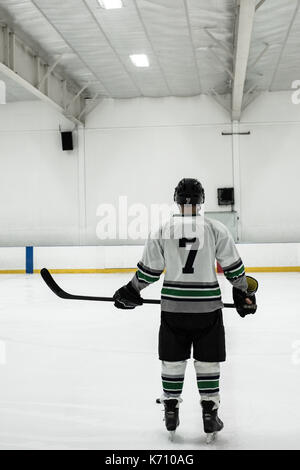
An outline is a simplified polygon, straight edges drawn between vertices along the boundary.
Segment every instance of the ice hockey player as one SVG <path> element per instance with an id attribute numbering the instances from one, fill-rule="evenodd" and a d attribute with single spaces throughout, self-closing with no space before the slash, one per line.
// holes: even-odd
<path id="1" fill-rule="evenodd" d="M 159 334 L 159 358 L 162 362 L 162 378 L 163 394 L 160 400 L 165 406 L 165 422 L 167 430 L 173 435 L 179 423 L 179 407 L 187 362 L 190 357 L 192 348 L 198 388 L 201 400 L 204 429 L 210 441 L 224 426 L 218 415 L 220 399 L 219 392 L 220 362 L 225 361 L 225 339 L 222 312 L 223 305 L 215 268 L 215 259 L 220 264 L 226 277 L 233 286 L 233 297 L 237 311 L 243 317 L 256 311 L 255 289 L 251 283 L 256 283 L 255 279 L 246 276 L 243 264 L 231 235 L 227 228 L 220 222 L 206 218 L 199 211 L 205 199 L 204 189 L 198 180 L 186 178 L 180 181 L 175 190 L 174 199 L 180 209 L 180 214 L 175 215 L 154 234 L 149 234 L 137 272 L 129 283 L 118 290 L 114 295 L 115 307 L 122 309 L 131 309 L 142 304 L 140 291 L 158 280 L 165 269 L 164 283 L 161 293 L 161 324 Z"/>

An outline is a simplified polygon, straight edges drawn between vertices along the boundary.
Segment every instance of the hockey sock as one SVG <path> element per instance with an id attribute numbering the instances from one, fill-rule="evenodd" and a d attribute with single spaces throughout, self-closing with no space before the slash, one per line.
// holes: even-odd
<path id="1" fill-rule="evenodd" d="M 187 361 L 172 362 L 162 361 L 162 376 L 163 396 L 161 397 L 161 401 L 172 399 L 178 399 L 181 403 L 181 399 L 180 397 L 182 392 L 185 372 Z"/>
<path id="2" fill-rule="evenodd" d="M 218 408 L 220 401 L 219 389 L 220 367 L 219 363 L 206 362 L 194 361 L 194 365 L 196 373 L 198 389 L 201 397 L 201 401 L 206 400 L 214 401 L 215 405 L 214 409 Z"/>

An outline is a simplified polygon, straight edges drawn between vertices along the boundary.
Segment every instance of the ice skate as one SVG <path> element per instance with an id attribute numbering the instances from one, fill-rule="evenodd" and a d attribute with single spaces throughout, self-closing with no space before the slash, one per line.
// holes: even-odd
<path id="1" fill-rule="evenodd" d="M 175 440 L 174 439 L 176 430 L 179 424 L 179 406 L 178 401 L 179 400 L 175 399 L 164 400 L 165 415 L 164 419 L 166 427 L 166 428 L 169 432 L 169 436 L 171 441 Z"/>
<path id="2" fill-rule="evenodd" d="M 213 408 L 215 404 L 213 401 L 207 401 L 203 400 L 201 403 L 203 412 L 203 419 L 204 431 L 206 434 L 206 443 L 209 444 L 213 442 L 216 438 L 218 432 L 222 430 L 224 426 L 223 423 L 218 416 L 218 410 Z"/>

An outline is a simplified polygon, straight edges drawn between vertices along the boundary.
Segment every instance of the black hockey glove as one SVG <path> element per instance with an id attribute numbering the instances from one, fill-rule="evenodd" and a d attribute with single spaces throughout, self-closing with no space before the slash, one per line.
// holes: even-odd
<path id="1" fill-rule="evenodd" d="M 255 293 L 258 288 L 258 283 L 255 278 L 253 278 L 250 276 L 246 276 L 247 281 L 248 285 L 248 289 L 246 293 L 237 288 L 233 287 L 233 298 L 236 309 L 240 316 L 244 317 L 249 314 L 255 314 L 257 307 Z M 252 304 L 247 304 L 245 299 L 248 298 L 252 301 Z"/>
<path id="2" fill-rule="evenodd" d="M 132 285 L 130 281 L 128 284 L 122 287 L 118 290 L 115 293 L 113 297 L 115 307 L 121 309 L 134 309 L 135 307 L 143 304 L 142 297 L 141 299 L 140 293 L 137 292 Z"/>

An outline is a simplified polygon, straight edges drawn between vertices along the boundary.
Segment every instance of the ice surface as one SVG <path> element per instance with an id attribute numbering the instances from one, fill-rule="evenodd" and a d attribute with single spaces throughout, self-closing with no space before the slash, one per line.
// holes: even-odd
<path id="1" fill-rule="evenodd" d="M 187 370 L 181 409 L 181 423 L 174 442 L 170 442 L 162 420 L 162 407 L 154 402 L 161 393 L 160 376 L 160 364 L 157 358 L 157 337 L 160 313 L 158 306 L 147 305 L 132 311 L 118 311 L 109 303 L 72 301 L 59 299 L 45 286 L 39 276 L 0 275 L 0 449 L 261 449 L 300 449 L 300 314 L 299 301 L 300 273 L 253 274 L 261 282 L 258 297 L 259 309 L 256 315 L 241 319 L 234 310 L 223 310 L 227 334 L 227 362 L 222 366 L 221 381 L 222 405 L 219 413 L 226 426 L 215 443 L 208 447 L 202 430 L 201 413 L 192 360 Z M 109 296 L 129 279 L 130 275 L 116 274 L 78 275 L 55 275 L 56 280 L 66 289 L 74 293 Z M 220 275 L 224 301 L 231 301 L 231 289 L 229 283 Z M 159 297 L 160 284 L 155 284 L 144 291 L 144 297 Z"/>

